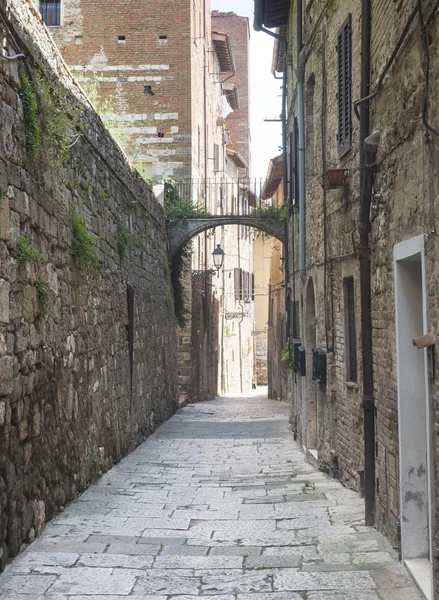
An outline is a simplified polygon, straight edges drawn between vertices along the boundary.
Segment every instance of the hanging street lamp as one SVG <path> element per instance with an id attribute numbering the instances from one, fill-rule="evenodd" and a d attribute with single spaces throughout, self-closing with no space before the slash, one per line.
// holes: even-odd
<path id="1" fill-rule="evenodd" d="M 214 265 L 217 271 L 217 275 L 219 278 L 219 271 L 223 265 L 224 256 L 225 254 L 223 250 L 220 245 L 221 244 L 217 244 L 217 246 L 213 252 L 212 253 L 212 254 Z"/>

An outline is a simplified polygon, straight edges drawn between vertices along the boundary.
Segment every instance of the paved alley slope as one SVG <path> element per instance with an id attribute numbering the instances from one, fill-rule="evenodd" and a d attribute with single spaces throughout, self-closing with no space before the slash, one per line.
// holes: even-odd
<path id="1" fill-rule="evenodd" d="M 0 598 L 7 600 L 119 600 L 127 598 L 138 600 L 188 600 L 208 596 L 223 600 L 417 600 L 420 596 L 383 536 L 362 525 L 363 500 L 308 464 L 288 428 L 288 406 L 257 395 L 247 398 L 223 398 L 212 402 L 187 406 L 161 427 L 141 446 L 105 475 L 45 528 L 43 535 L 9 565 L 0 579 Z"/>

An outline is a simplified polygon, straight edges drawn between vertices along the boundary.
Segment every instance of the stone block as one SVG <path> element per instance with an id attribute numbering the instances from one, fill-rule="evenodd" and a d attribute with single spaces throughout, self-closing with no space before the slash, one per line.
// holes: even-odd
<path id="1" fill-rule="evenodd" d="M 9 221 L 9 200 L 5 193 L 0 189 L 0 240 L 7 241 L 9 240 L 9 232 L 10 228 Z"/>
<path id="2" fill-rule="evenodd" d="M 0 396 L 4 396 L 10 394 L 13 389 L 13 365 L 14 359 L 10 356 L 4 356 L 0 358 Z"/>
<path id="3" fill-rule="evenodd" d="M 10 315 L 9 308 L 9 299 L 10 285 L 5 279 L 0 279 L 0 323 L 8 323 Z"/>

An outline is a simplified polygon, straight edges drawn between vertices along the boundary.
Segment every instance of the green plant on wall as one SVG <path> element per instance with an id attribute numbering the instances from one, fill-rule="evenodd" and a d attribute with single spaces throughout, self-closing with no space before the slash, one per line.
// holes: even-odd
<path id="1" fill-rule="evenodd" d="M 281 361 L 285 364 L 288 369 L 293 370 L 294 368 L 294 358 L 289 344 L 287 343 L 286 345 L 281 352 Z"/>
<path id="2" fill-rule="evenodd" d="M 127 229 L 123 221 L 119 220 L 118 223 L 118 238 L 117 242 L 119 255 L 122 261 L 126 255 L 128 250 L 134 248 L 132 247 L 140 248 L 140 243 L 136 232 L 130 233 Z"/>
<path id="3" fill-rule="evenodd" d="M 181 197 L 178 189 L 177 182 L 171 179 L 164 179 L 164 203 L 166 219 L 169 224 L 184 221 L 189 218 L 209 216 L 209 212 L 194 205 L 191 199 Z"/>
<path id="4" fill-rule="evenodd" d="M 174 312 L 178 323 L 180 327 L 184 327 L 186 322 L 186 317 L 188 310 L 186 306 L 187 302 L 184 286 L 184 278 L 190 268 L 190 264 L 192 249 L 191 243 L 190 242 L 177 252 L 172 261 L 171 266 L 171 281 L 173 289 L 174 301 Z"/>
<path id="5" fill-rule="evenodd" d="M 25 68 L 21 66 L 19 72 L 21 87 L 20 95 L 22 102 L 23 114 L 26 132 L 26 149 L 27 153 L 30 157 L 34 157 L 39 151 L 41 144 L 41 128 L 39 120 L 38 109 L 37 96 L 34 84 L 26 72 Z"/>
<path id="6" fill-rule="evenodd" d="M 99 265 L 99 260 L 94 247 L 94 243 L 100 238 L 89 233 L 84 221 L 80 217 L 74 208 L 71 213 L 73 236 L 70 254 L 74 257 L 78 259 L 82 273 L 96 273 Z"/>
<path id="7" fill-rule="evenodd" d="M 24 236 L 20 236 L 17 241 L 17 252 L 16 257 L 19 263 L 36 262 L 41 258 L 40 255 L 31 242 Z"/>
<path id="8" fill-rule="evenodd" d="M 171 296 L 168 293 L 167 296 L 165 298 L 165 306 L 166 310 L 169 314 L 172 313 L 173 304 Z"/>
<path id="9" fill-rule="evenodd" d="M 65 87 L 49 80 L 39 72 L 34 72 L 35 87 L 39 98 L 41 109 L 40 119 L 44 138 L 44 151 L 52 166 L 58 168 L 70 158 L 72 145 L 79 121 L 83 112 L 83 108 Z"/>
<path id="10" fill-rule="evenodd" d="M 41 306 L 44 315 L 49 315 L 49 295 L 47 289 L 45 285 L 40 279 L 35 282 L 35 286 L 37 293 L 38 300 Z"/>

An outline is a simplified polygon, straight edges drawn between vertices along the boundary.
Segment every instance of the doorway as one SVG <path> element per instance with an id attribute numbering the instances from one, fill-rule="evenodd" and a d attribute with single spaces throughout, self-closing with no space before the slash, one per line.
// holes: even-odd
<path id="1" fill-rule="evenodd" d="M 394 253 L 397 363 L 400 482 L 401 549 L 403 562 L 428 600 L 433 598 L 432 556 L 433 542 L 433 511 L 431 477 L 431 434 L 432 422 L 428 382 L 427 349 L 418 350 L 412 343 L 413 338 L 427 333 L 427 312 L 424 237 L 420 236 L 394 246 Z"/>

